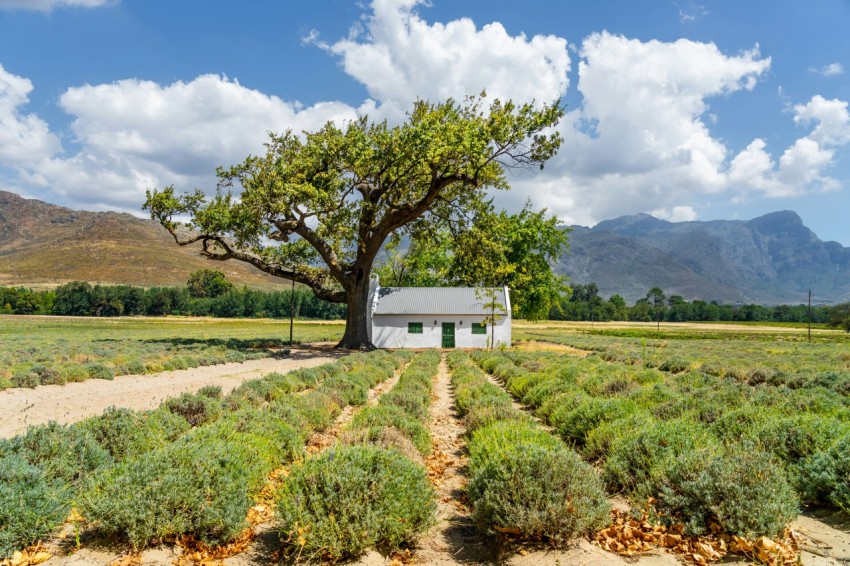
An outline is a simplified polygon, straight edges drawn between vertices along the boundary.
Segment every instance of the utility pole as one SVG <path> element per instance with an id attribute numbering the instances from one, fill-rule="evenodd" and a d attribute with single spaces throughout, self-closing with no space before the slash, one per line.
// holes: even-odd
<path id="1" fill-rule="evenodd" d="M 295 282 L 293 278 L 292 283 L 291 291 L 290 310 L 290 324 L 289 341 L 289 345 L 292 346 L 293 344 L 293 334 L 294 316 L 295 294 Z"/>
<path id="2" fill-rule="evenodd" d="M 808 341 L 811 342 L 811 333 L 812 315 L 811 298 L 812 294 L 810 289 L 808 292 Z"/>

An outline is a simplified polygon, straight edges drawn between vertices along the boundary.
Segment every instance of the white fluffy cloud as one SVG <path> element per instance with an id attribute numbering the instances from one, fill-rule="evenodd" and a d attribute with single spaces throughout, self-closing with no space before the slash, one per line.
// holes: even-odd
<path id="1" fill-rule="evenodd" d="M 800 127 L 815 124 L 814 129 L 807 135 L 798 139 L 784 151 L 777 164 L 766 150 L 766 142 L 758 137 L 732 160 L 729 173 L 730 183 L 736 188 L 758 192 L 770 197 L 784 197 L 800 195 L 811 190 L 832 190 L 840 187 L 840 183 L 825 173 L 832 163 L 836 149 L 850 142 L 850 116 L 847 109 L 849 103 L 838 100 L 828 100 L 817 94 L 806 104 L 799 104 L 794 107 L 794 120 Z"/>
<path id="2" fill-rule="evenodd" d="M 329 120 L 342 121 L 355 119 L 357 110 L 342 103 L 326 102 L 305 108 L 242 86 L 238 82 L 214 75 L 203 75 L 190 82 L 177 82 L 165 87 L 149 81 L 125 80 L 110 84 L 70 88 L 61 96 L 60 104 L 74 119 L 71 128 L 81 149 L 77 154 L 40 161 L 25 177 L 29 184 L 42 186 L 72 202 L 98 208 L 116 208 L 138 211 L 145 189 L 172 184 L 184 190 L 195 186 L 212 187 L 215 166 L 235 164 L 249 154 L 260 152 L 268 130 L 278 132 L 290 128 L 296 131 L 316 129 Z"/>
<path id="3" fill-rule="evenodd" d="M 0 64 L 0 165 L 15 167 L 23 166 L 51 156 L 60 150 L 61 146 L 58 138 L 50 132 L 48 124 L 33 114 L 26 114 L 20 109 L 29 102 L 29 95 L 33 88 L 31 81 L 7 72 Z"/>
<path id="4" fill-rule="evenodd" d="M 20 9 L 40 11 L 49 11 L 55 8 L 64 7 L 96 7 L 116 3 L 118 0 L 0 0 L 0 9 Z"/>
<path id="5" fill-rule="evenodd" d="M 842 64 L 835 62 L 837 63 L 832 63 L 819 68 L 814 67 L 810 67 L 809 70 L 814 73 L 819 74 L 825 77 L 829 78 L 837 76 L 842 75 L 844 71 Z"/>
<path id="6" fill-rule="evenodd" d="M 716 46 L 682 39 L 672 43 L 653 41 L 643 42 L 603 32 L 586 37 L 580 52 L 578 91 L 583 95 L 583 105 L 568 114 L 561 128 L 566 142 L 548 170 L 545 182 L 559 193 L 547 201 L 540 198 L 540 179 L 527 183 L 523 192 L 542 202 L 551 202 L 552 210 L 565 220 L 589 224 L 615 215 L 640 211 L 677 211 L 682 218 L 691 216 L 696 195 L 722 193 L 728 186 L 726 173 L 728 150 L 722 141 L 713 137 L 705 121 L 708 108 L 707 98 L 754 88 L 758 79 L 769 67 L 770 59 L 761 57 L 756 49 L 733 56 L 724 55 Z M 564 207 L 562 203 L 581 206 Z"/>
<path id="7" fill-rule="evenodd" d="M 566 93 L 571 63 L 566 39 L 550 36 L 509 35 L 499 22 L 480 27 L 467 18 L 432 24 L 418 14 L 424 0 L 374 0 L 361 30 L 338 42 L 322 43 L 314 33 L 307 38 L 340 59 L 343 70 L 366 86 L 370 97 L 359 108 L 331 101 L 305 108 L 213 74 L 167 85 L 134 79 L 68 88 L 59 104 L 73 119 L 67 153 L 42 119 L 23 111 L 33 84 L 0 68 L 0 168 L 16 170 L 15 184 L 32 193 L 49 191 L 78 206 L 138 211 L 146 188 L 173 184 L 182 190 L 212 186 L 214 167 L 239 162 L 248 154 L 261 151 L 268 131 L 315 129 L 327 120 L 348 121 L 364 111 L 398 120 L 416 98 L 438 100 L 486 91 L 493 97 L 547 102 Z M 758 136 L 739 152 L 711 130 L 724 125 L 724 115 L 710 109 L 711 98 L 735 96 L 755 88 L 771 64 L 756 48 L 730 56 L 711 44 L 683 39 L 675 42 L 641 41 L 603 32 L 585 37 L 579 50 L 577 89 L 582 101 L 558 126 L 566 142 L 544 172 L 510 173 L 514 190 L 500 198 L 502 204 L 517 206 L 529 196 L 536 206 L 546 206 L 564 221 L 587 224 L 622 214 L 648 211 L 671 220 L 693 220 L 704 201 L 789 196 L 837 187 L 839 182 L 828 175 L 837 150 L 850 142 L 850 117 L 847 102 L 816 96 L 792 109 L 801 136 L 781 152 Z M 73 0 L 94 5 L 98 0 Z"/>
<path id="8" fill-rule="evenodd" d="M 425 0 L 374 0 L 365 30 L 330 45 L 319 44 L 341 59 L 344 70 L 367 87 L 370 96 L 382 103 L 384 114 L 393 117 L 401 117 L 416 99 L 443 100 L 450 97 L 457 99 L 486 89 L 489 97 L 527 101 L 550 102 L 564 93 L 567 87 L 570 64 L 566 40 L 552 35 L 537 35 L 529 39 L 524 35 L 511 36 L 499 22 L 491 23 L 479 29 L 471 19 L 464 18 L 445 23 L 428 23 L 419 16 L 415 8 Z"/>

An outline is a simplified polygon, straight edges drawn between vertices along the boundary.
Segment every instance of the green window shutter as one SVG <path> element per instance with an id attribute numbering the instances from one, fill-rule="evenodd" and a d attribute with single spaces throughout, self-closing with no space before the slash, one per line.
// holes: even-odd
<path id="1" fill-rule="evenodd" d="M 486 325 L 482 323 L 472 323 L 472 334 L 486 334 Z"/>
<path id="2" fill-rule="evenodd" d="M 413 334 L 423 334 L 423 323 L 419 322 L 408 322 L 408 333 Z"/>

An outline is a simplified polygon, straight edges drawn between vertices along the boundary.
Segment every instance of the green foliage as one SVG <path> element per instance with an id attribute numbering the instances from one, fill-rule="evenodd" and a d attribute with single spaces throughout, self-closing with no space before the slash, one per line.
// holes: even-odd
<path id="1" fill-rule="evenodd" d="M 98 443 L 118 461 L 130 456 L 137 456 L 165 446 L 176 439 L 191 427 L 185 419 L 167 409 L 159 409 L 151 411 L 137 412 L 128 409 L 111 407 L 98 416 L 87 419 L 76 426 L 91 433 Z"/>
<path id="2" fill-rule="evenodd" d="M 363 446 L 338 446 L 295 467 L 283 486 L 278 497 L 277 512 L 281 534 L 288 541 L 290 553 L 332 560 L 360 556 L 366 549 L 378 547 L 390 551 L 412 543 L 433 524 L 436 507 L 435 496 L 424 469 L 395 451 Z"/>
<path id="3" fill-rule="evenodd" d="M 481 465 L 470 468 L 472 473 L 468 489 L 469 498 L 474 508 L 473 517 L 479 527 L 490 532 L 494 529 L 516 531 L 529 538 L 544 538 L 557 547 L 563 545 L 573 538 L 589 534 L 607 525 L 610 509 L 601 482 L 591 467 L 582 461 L 577 454 L 562 447 L 550 447 L 531 442 L 506 444 L 498 454 L 481 459 Z"/>
<path id="4" fill-rule="evenodd" d="M 224 294 L 232 289 L 234 285 L 227 281 L 224 273 L 218 270 L 202 269 L 191 273 L 187 282 L 187 289 L 190 296 L 194 298 L 214 298 Z"/>
<path id="5" fill-rule="evenodd" d="M 356 415 L 351 424 L 351 429 L 370 429 L 374 427 L 390 427 L 395 428 L 410 439 L 421 454 L 428 454 L 431 449 L 431 440 L 429 432 L 425 425 L 414 417 L 408 414 L 402 409 L 396 406 L 382 405 L 366 408 Z"/>
<path id="6" fill-rule="evenodd" d="M 41 470 L 47 481 L 60 480 L 64 483 L 72 484 L 82 479 L 92 471 L 110 462 L 111 458 L 90 433 L 84 429 L 64 426 L 54 422 L 31 427 L 24 434 L 5 441 L 6 452 L 16 454 Z"/>
<path id="7" fill-rule="evenodd" d="M 803 487 L 802 493 L 806 500 L 833 504 L 846 512 L 850 513 L 850 434 L 845 434 L 836 440 L 832 446 L 819 451 L 805 459 L 801 465 L 801 483 Z"/>
<path id="8" fill-rule="evenodd" d="M 652 493 L 656 498 L 655 509 L 664 517 L 683 522 L 689 534 L 707 533 L 714 520 L 722 531 L 753 539 L 763 536 L 776 537 L 798 513 L 798 500 L 782 469 L 768 454 L 746 445 L 733 445 L 722 452 L 707 456 L 698 452 L 689 452 L 669 463 L 664 473 L 652 479 Z"/>
<path id="9" fill-rule="evenodd" d="M 95 475 L 80 496 L 78 503 L 83 516 L 96 523 L 103 533 L 123 535 L 136 549 L 160 541 L 168 536 L 191 532 L 208 542 L 225 542 L 245 527 L 246 513 L 251 504 L 248 495 L 248 471 L 255 466 L 249 450 L 237 443 L 220 441 L 204 444 L 180 442 L 135 458 L 128 459 Z"/>
<path id="10" fill-rule="evenodd" d="M 205 395 L 188 393 L 184 393 L 177 397 L 168 399 L 164 402 L 164 406 L 171 412 L 184 418 L 189 425 L 193 427 L 199 426 L 216 419 L 222 414 L 222 403 L 217 399 Z"/>
<path id="11" fill-rule="evenodd" d="M 0 455 L 0 560 L 11 557 L 12 553 L 40 540 L 45 539 L 61 525 L 68 513 L 67 496 L 61 482 L 47 480 L 41 470 L 26 461 L 20 455 L 10 454 Z"/>

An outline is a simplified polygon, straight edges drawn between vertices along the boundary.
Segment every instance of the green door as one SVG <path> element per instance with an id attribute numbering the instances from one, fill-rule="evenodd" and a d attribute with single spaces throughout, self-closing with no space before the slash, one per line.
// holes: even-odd
<path id="1" fill-rule="evenodd" d="M 442 348 L 455 348 L 455 323 L 447 323 L 443 322 L 442 325 Z"/>

